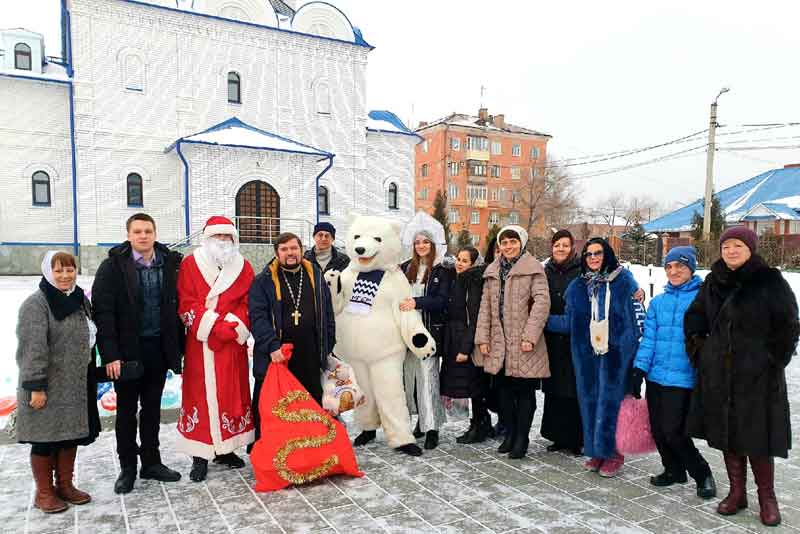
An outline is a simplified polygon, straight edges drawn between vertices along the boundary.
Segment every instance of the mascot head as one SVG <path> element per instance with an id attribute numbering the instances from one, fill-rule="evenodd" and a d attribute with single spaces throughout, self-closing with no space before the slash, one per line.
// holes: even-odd
<path id="1" fill-rule="evenodd" d="M 347 238 L 347 253 L 351 260 L 350 265 L 351 269 L 362 272 L 367 272 L 375 270 L 390 270 L 397 267 L 400 260 L 401 248 L 400 232 L 403 226 L 401 222 L 380 217 L 351 214 Z"/>

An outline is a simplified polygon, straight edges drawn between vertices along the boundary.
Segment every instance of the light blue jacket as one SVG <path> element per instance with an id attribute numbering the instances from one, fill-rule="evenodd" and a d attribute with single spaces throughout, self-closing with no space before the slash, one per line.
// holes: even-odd
<path id="1" fill-rule="evenodd" d="M 702 279 L 696 274 L 688 282 L 676 287 L 669 283 L 665 287 L 665 291 L 651 301 L 644 324 L 644 333 L 633 365 L 647 373 L 647 380 L 666 386 L 693 389 L 695 381 L 695 370 L 691 365 L 685 349 L 685 338 L 683 326 L 684 315 L 701 287 Z"/>

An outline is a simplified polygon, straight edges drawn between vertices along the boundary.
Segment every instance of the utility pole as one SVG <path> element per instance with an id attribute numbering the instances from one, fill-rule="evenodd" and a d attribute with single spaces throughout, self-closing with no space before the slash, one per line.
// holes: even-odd
<path id="1" fill-rule="evenodd" d="M 706 177 L 704 204 L 703 229 L 703 239 L 707 242 L 710 238 L 711 216 L 711 211 L 713 188 L 713 173 L 715 146 L 715 131 L 717 127 L 717 101 L 720 96 L 731 89 L 723 87 L 711 105 L 710 114 L 710 120 L 708 138 L 707 156 Z"/>

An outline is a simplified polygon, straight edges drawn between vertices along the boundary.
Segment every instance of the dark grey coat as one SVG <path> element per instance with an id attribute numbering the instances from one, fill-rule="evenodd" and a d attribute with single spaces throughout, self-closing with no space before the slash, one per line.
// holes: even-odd
<path id="1" fill-rule="evenodd" d="M 41 443 L 81 439 L 90 434 L 88 409 L 87 371 L 92 355 L 89 345 L 89 331 L 86 319 L 86 312 L 82 307 L 61 321 L 57 321 L 50 310 L 46 297 L 40 289 L 25 300 L 20 308 L 17 329 L 18 344 L 16 358 L 19 369 L 17 436 L 18 442 L 37 442 Z M 24 389 L 22 383 L 46 383 L 47 402 L 41 410 L 30 408 L 31 391 Z M 87 299 L 84 306 L 89 310 L 89 303 Z"/>

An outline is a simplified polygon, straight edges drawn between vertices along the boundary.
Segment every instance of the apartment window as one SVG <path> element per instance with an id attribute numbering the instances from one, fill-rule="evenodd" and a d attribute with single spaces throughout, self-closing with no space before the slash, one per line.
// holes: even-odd
<path id="1" fill-rule="evenodd" d="M 519 180 L 520 178 L 520 168 L 518 167 L 512 167 L 511 170 L 511 178 L 514 180 Z"/>
<path id="2" fill-rule="evenodd" d="M 451 183 L 451 184 L 448 185 L 448 198 L 451 199 L 457 199 L 458 197 L 458 189 L 457 185 Z"/>
<path id="3" fill-rule="evenodd" d="M 511 201 L 515 203 L 519 201 L 519 192 L 517 191 L 512 191 L 511 196 Z"/>
<path id="4" fill-rule="evenodd" d="M 448 222 L 452 224 L 458 223 L 460 219 L 459 212 L 457 209 L 453 209 L 451 208 L 448 213 Z"/>
<path id="5" fill-rule="evenodd" d="M 498 201 L 498 190 L 496 189 L 491 189 L 490 197 L 492 201 Z"/>
<path id="6" fill-rule="evenodd" d="M 489 220 L 488 220 L 490 225 L 498 225 L 500 220 L 499 215 L 499 213 L 495 211 L 491 211 L 489 216 Z"/>
<path id="7" fill-rule="evenodd" d="M 448 163 L 448 173 L 450 177 L 457 176 L 459 173 L 459 162 L 455 161 L 452 161 Z"/>
<path id="8" fill-rule="evenodd" d="M 467 196 L 468 200 L 487 200 L 487 189 L 485 186 L 469 185 L 467 188 Z"/>
<path id="9" fill-rule="evenodd" d="M 468 136 L 467 139 L 467 148 L 470 150 L 477 150 L 484 151 L 488 150 L 488 139 L 484 137 Z"/>
<path id="10" fill-rule="evenodd" d="M 517 212 L 513 211 L 509 212 L 508 219 L 510 224 L 519 224 L 519 215 Z"/>
<path id="11" fill-rule="evenodd" d="M 129 207 L 143 207 L 143 184 L 141 175 L 137 173 L 131 173 L 127 175 L 126 181 L 127 205 Z"/>
<path id="12" fill-rule="evenodd" d="M 325 215 L 329 215 L 330 212 L 329 207 L 329 192 L 327 186 L 320 186 L 318 193 L 318 204 L 319 214 Z"/>
<path id="13" fill-rule="evenodd" d="M 233 72 L 229 72 L 227 77 L 228 93 L 228 102 L 230 103 L 241 104 L 241 80 L 239 74 Z"/>
<path id="14" fill-rule="evenodd" d="M 486 166 L 483 162 L 471 161 L 469 163 L 469 176 L 486 176 L 487 172 Z"/>
<path id="15" fill-rule="evenodd" d="M 501 170 L 500 166 L 496 165 L 492 165 L 490 168 L 490 173 L 491 177 L 497 178 L 501 177 Z"/>
<path id="16" fill-rule="evenodd" d="M 539 159 L 540 152 L 538 147 L 532 147 L 531 150 L 530 155 L 531 159 L 535 160 Z"/>
<path id="17" fill-rule="evenodd" d="M 480 240 L 480 235 L 478 234 L 471 234 L 471 241 L 473 245 L 473 246 L 477 246 L 479 244 Z"/>
<path id="18" fill-rule="evenodd" d="M 472 211 L 471 214 L 470 219 L 470 223 L 473 225 L 479 225 L 480 223 L 480 212 L 478 211 Z"/>
<path id="19" fill-rule="evenodd" d="M 387 205 L 388 209 L 399 209 L 398 198 L 398 187 L 396 183 L 392 182 L 388 185 L 387 194 Z"/>
<path id="20" fill-rule="evenodd" d="M 428 175 L 429 168 L 428 164 L 423 164 L 421 167 L 421 176 L 423 177 L 427 177 Z"/>
<path id="21" fill-rule="evenodd" d="M 504 188 L 500 188 L 498 192 L 498 200 L 501 201 L 505 201 L 506 199 L 506 189 Z"/>
<path id="22" fill-rule="evenodd" d="M 428 196 L 428 189 L 426 188 L 421 188 L 418 193 L 418 198 L 422 200 L 427 200 Z"/>
<path id="23" fill-rule="evenodd" d="M 421 146 L 422 152 L 427 153 L 428 153 L 429 149 L 429 143 L 427 139 L 421 143 Z"/>
<path id="24" fill-rule="evenodd" d="M 24 70 L 32 70 L 32 55 L 30 46 L 24 43 L 17 43 L 14 48 L 14 59 L 15 69 Z"/>
<path id="25" fill-rule="evenodd" d="M 491 144 L 491 154 L 496 155 L 498 155 L 502 154 L 502 143 L 499 141 L 493 141 Z"/>
<path id="26" fill-rule="evenodd" d="M 512 156 L 519 157 L 521 154 L 521 145 L 517 144 L 513 144 L 512 147 Z"/>
<path id="27" fill-rule="evenodd" d="M 51 200 L 50 177 L 45 171 L 35 171 L 32 176 L 32 197 L 33 205 L 38 206 L 51 206 Z"/>
<path id="28" fill-rule="evenodd" d="M 456 137 L 452 137 L 454 138 L 451 138 L 451 146 L 452 150 L 457 151 L 459 151 L 461 146 L 460 139 Z"/>

